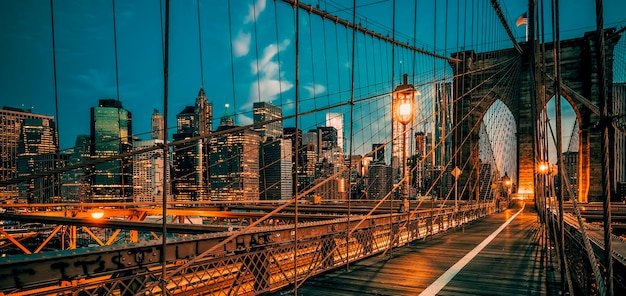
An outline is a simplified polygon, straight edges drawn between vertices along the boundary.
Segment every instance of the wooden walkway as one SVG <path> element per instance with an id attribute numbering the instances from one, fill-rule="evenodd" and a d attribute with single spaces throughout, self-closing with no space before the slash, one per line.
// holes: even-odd
<path id="1" fill-rule="evenodd" d="M 559 283 L 556 258 L 551 255 L 547 258 L 541 247 L 541 234 L 534 205 L 527 203 L 523 211 L 496 235 L 492 234 L 510 218 L 521 209 L 521 204 L 502 213 L 495 214 L 474 223 L 425 240 L 416 241 L 407 246 L 393 249 L 391 254 L 375 256 L 352 264 L 349 272 L 344 268 L 319 275 L 309 279 L 298 289 L 298 295 L 418 295 L 425 291 L 424 295 L 558 295 Z M 447 280 L 436 282 L 444 284 L 441 289 L 429 287 L 443 275 Z M 475 256 L 471 258 L 463 258 L 473 250 Z M 458 269 L 458 273 L 450 275 L 450 268 Z M 493 239 L 487 244 L 483 241 L 491 235 Z M 459 269 L 459 261 L 468 263 Z M 480 250 L 474 249 L 482 243 L 484 247 Z M 290 291 L 276 294 L 294 294 Z"/>

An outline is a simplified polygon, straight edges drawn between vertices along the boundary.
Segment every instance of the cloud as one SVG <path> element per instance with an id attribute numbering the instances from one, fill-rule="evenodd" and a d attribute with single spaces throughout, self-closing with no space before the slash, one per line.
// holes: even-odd
<path id="1" fill-rule="evenodd" d="M 256 21 L 258 17 L 264 10 L 266 6 L 266 0 L 259 0 L 253 5 L 249 5 L 248 8 L 248 14 L 245 19 L 244 22 L 246 24 L 253 22 L 257 22 Z"/>
<path id="2" fill-rule="evenodd" d="M 281 51 L 283 51 L 290 45 L 290 40 L 286 39 L 278 45 L 272 44 L 269 45 L 264 49 L 262 58 L 257 62 L 255 61 L 251 62 L 252 74 L 257 74 L 260 70 L 264 76 L 274 77 L 279 74 L 279 67 L 278 63 L 273 61 L 274 57 Z M 258 64 L 258 69 L 256 68 Z"/>
<path id="3" fill-rule="evenodd" d="M 326 92 L 326 86 L 319 84 L 311 84 L 303 86 L 304 89 L 309 92 L 309 96 L 314 97 Z"/>
<path id="4" fill-rule="evenodd" d="M 250 117 L 245 115 L 246 114 L 238 114 L 236 117 L 236 124 L 240 126 L 245 125 L 250 125 L 254 123 L 253 118 Z"/>
<path id="5" fill-rule="evenodd" d="M 250 47 L 251 38 L 251 34 L 241 31 L 240 30 L 237 36 L 233 42 L 233 45 L 235 56 L 238 57 L 244 56 L 248 54 Z"/>
<path id="6" fill-rule="evenodd" d="M 290 40 L 287 39 L 277 45 L 273 44 L 266 46 L 263 52 L 263 56 L 257 61 L 259 62 L 253 60 L 250 64 L 251 68 L 251 73 L 254 75 L 258 75 L 259 79 L 251 83 L 249 95 L 249 104 L 260 99 L 264 101 L 270 101 L 276 98 L 281 93 L 289 90 L 294 87 L 292 82 L 281 79 L 282 73 L 280 70 L 280 64 L 275 59 L 278 53 L 286 49 L 290 45 Z"/>

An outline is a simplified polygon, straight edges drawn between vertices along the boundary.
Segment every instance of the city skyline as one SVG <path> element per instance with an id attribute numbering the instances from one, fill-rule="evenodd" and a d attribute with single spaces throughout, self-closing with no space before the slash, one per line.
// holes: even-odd
<path id="1" fill-rule="evenodd" d="M 154 108 L 163 111 L 162 55 L 159 13 L 159 2 L 132 3 L 119 1 L 53 2 L 55 21 L 55 44 L 53 48 L 50 4 L 44 1 L 33 4 L 19 1 L 3 1 L 0 5 L 0 38 L 7 41 L 0 45 L 0 54 L 7 58 L 0 72 L 0 106 L 34 108 L 32 112 L 56 117 L 62 150 L 72 147 L 78 134 L 88 134 L 88 109 L 102 99 L 112 98 L 121 100 L 127 109 L 134 112 L 135 132 L 141 137 L 150 132 L 150 117 Z M 171 33 L 170 99 L 168 126 L 174 127 L 175 117 L 204 85 L 210 103 L 215 104 L 215 114 L 221 114 L 225 103 L 232 106 L 238 124 L 252 124 L 252 103 L 256 101 L 273 102 L 287 112 L 293 112 L 294 74 L 291 68 L 294 47 L 293 24 L 286 20 L 275 20 L 275 15 L 292 9 L 286 5 L 262 0 L 239 2 L 237 8 L 205 2 L 172 2 Z M 338 74 L 326 73 L 327 78 L 319 78 L 323 66 L 316 65 L 318 78 L 303 77 L 301 85 L 301 97 L 318 96 L 331 102 L 340 97 L 333 94 L 340 88 L 331 81 L 344 86 L 349 85 L 349 68 L 341 69 Z M 427 31 L 446 22 L 441 7 L 436 21 L 431 14 L 423 14 L 416 42 L 420 46 L 446 55 L 450 50 L 443 50 L 445 43 L 452 44 L 458 36 L 434 39 Z M 392 21 L 381 12 L 391 12 L 391 1 L 371 5 L 361 2 L 357 8 L 358 19 L 364 26 L 390 28 Z M 563 38 L 579 36 L 581 32 L 593 30 L 595 21 L 588 17 L 562 18 Z M 505 11 L 517 38 L 524 39 L 524 27 L 513 27 L 514 20 L 526 10 L 524 1 L 503 1 Z M 407 17 L 397 17 L 398 39 L 411 34 L 412 9 L 406 10 Z M 594 9 L 592 3 L 571 3 L 563 8 L 562 15 L 575 15 L 569 11 Z M 322 2 L 322 7 L 345 19 L 351 19 L 351 9 L 341 9 Z M 607 26 L 620 20 L 619 9 L 611 9 L 605 16 Z M 349 65 L 349 51 L 338 53 L 333 61 Z M 321 39 L 320 23 L 316 23 L 315 41 L 334 43 L 334 38 Z M 53 65 L 55 61 L 59 119 L 56 115 Z M 113 2 L 115 9 L 117 38 L 113 38 Z M 424 11 L 433 11 L 432 3 L 423 3 L 419 8 Z M 396 73 L 408 70 L 406 62 L 399 65 Z M 398 6 L 414 7 L 409 3 L 399 1 Z M 304 34 L 308 35 L 308 29 L 303 25 Z M 462 38 L 480 38 L 468 35 Z M 202 42 L 202 55 L 198 48 Z M 54 62 L 53 49 L 57 52 Z"/>

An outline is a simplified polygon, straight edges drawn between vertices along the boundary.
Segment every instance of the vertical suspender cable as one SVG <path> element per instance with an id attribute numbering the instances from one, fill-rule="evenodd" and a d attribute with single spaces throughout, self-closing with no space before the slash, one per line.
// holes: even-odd
<path id="1" fill-rule="evenodd" d="M 228 16 L 229 30 L 230 44 L 229 42 L 230 48 L 230 56 L 231 72 L 232 90 L 233 110 L 237 111 L 235 96 L 236 98 L 235 83 L 235 76 L 234 72 L 235 70 L 234 66 L 233 47 L 232 24 L 231 13 L 231 5 L 230 0 L 228 0 Z"/>
<path id="2" fill-rule="evenodd" d="M 55 148 L 55 162 L 60 161 L 59 148 L 60 144 L 59 129 L 59 118 L 58 95 L 57 75 L 56 58 L 56 47 L 55 36 L 54 19 L 54 15 L 53 0 L 50 0 L 51 26 L 52 49 L 53 51 L 53 70 L 54 86 L 55 108 L 55 118 L 56 122 L 55 125 L 55 129 L 57 145 Z M 56 181 L 57 179 L 57 185 L 55 189 L 55 195 L 60 197 L 61 193 L 61 185 L 60 174 L 57 174 Z"/>
<path id="3" fill-rule="evenodd" d="M 347 220 L 347 225 L 346 229 L 349 234 L 351 228 L 350 228 L 352 189 L 352 174 L 353 170 L 352 159 L 353 139 L 354 131 L 353 132 L 354 124 L 354 104 L 355 82 L 355 50 L 356 44 L 355 42 L 357 29 L 352 29 L 352 40 L 351 63 L 351 77 L 350 100 L 350 132 L 349 155 L 348 160 L 349 164 L 348 175 L 348 197 Z M 356 0 L 353 0 L 353 17 L 352 22 L 356 25 Z M 349 254 L 350 246 L 350 238 L 348 234 L 346 237 L 346 254 Z M 349 261 L 347 258 L 346 263 L 346 270 L 349 271 Z"/>
<path id="4" fill-rule="evenodd" d="M 261 101 L 261 95 L 260 78 L 259 57 L 258 43 L 257 22 L 257 18 L 256 3 L 253 1 L 252 5 L 253 11 L 254 33 L 255 31 L 255 51 L 256 63 L 257 85 L 257 98 L 260 103 Z M 237 112 L 236 108 L 235 110 L 234 108 L 235 113 Z M 277 50 L 279 50 L 278 45 L 277 46 Z"/>
<path id="5" fill-rule="evenodd" d="M 197 20 L 198 30 L 199 50 L 199 58 L 200 66 L 199 64 L 200 69 L 201 81 L 201 88 L 205 87 L 204 86 L 203 65 L 203 55 L 202 44 L 201 25 L 200 4 L 200 0 L 197 0 Z"/>
<path id="6" fill-rule="evenodd" d="M 602 149 L 602 164 L 603 170 L 602 174 L 603 186 L 603 211 L 604 233 L 604 251 L 606 275 L 606 295 L 613 296 L 613 273 L 612 256 L 611 227 L 612 220 L 611 213 L 611 199 L 613 192 L 613 173 L 611 169 L 614 155 L 612 143 L 614 143 L 611 121 L 612 105 L 612 100 L 611 96 L 607 96 L 606 69 L 605 39 L 603 26 L 603 0 L 596 0 L 596 15 L 597 31 L 596 52 L 598 68 L 597 76 L 599 85 L 598 93 L 601 113 L 600 116 L 600 125 L 602 137 L 601 145 Z"/>
<path id="7" fill-rule="evenodd" d="M 559 9 L 558 4 L 559 0 L 553 0 L 553 21 L 554 43 L 553 55 L 554 57 L 554 95 L 557 125 L 558 132 L 556 145 L 558 157 L 560 160 L 562 147 L 561 146 L 560 121 L 560 59 L 560 39 L 559 16 Z M 560 262 L 561 270 L 560 270 L 562 286 L 562 292 L 565 293 L 566 291 L 573 292 L 572 289 L 571 279 L 568 270 L 567 258 L 565 253 L 564 224 L 563 214 L 564 216 L 562 195 L 558 195 L 559 227 L 559 242 Z M 533 20 L 535 14 L 529 12 L 529 16 L 533 16 Z M 534 26 L 533 30 L 529 30 L 534 37 Z M 563 178 L 560 178 L 562 184 Z M 562 174 L 558 173 L 560 177 Z"/>
<path id="8" fill-rule="evenodd" d="M 169 154 L 168 137 L 168 85 L 169 49 L 169 8 L 170 2 L 169 0 L 165 0 L 165 28 L 161 35 L 164 39 L 163 44 L 163 81 L 164 87 L 163 91 L 164 119 L 163 135 L 164 145 L 163 151 L 164 159 L 163 173 L 164 179 L 168 181 Z M 166 263 L 167 235 L 167 196 L 169 184 L 163 189 L 162 204 L 162 241 L 161 258 L 160 258 L 162 266 L 161 289 L 163 295 L 167 295 L 167 274 Z"/>
<path id="9" fill-rule="evenodd" d="M 393 118 L 395 112 L 395 105 L 393 101 L 393 95 L 395 72 L 395 46 L 392 42 L 391 63 L 391 73 L 392 71 L 391 80 L 391 111 L 391 133 L 392 139 L 391 143 L 392 147 L 392 167 L 393 171 L 392 176 L 394 176 L 393 181 L 394 182 L 396 181 L 397 169 L 394 165 L 393 161 L 393 156 L 395 153 L 395 149 L 394 145 L 396 141 L 394 137 L 395 135 L 396 123 Z M 393 250 L 392 249 L 393 238 L 392 233 L 392 224 L 393 202 L 393 196 L 395 193 L 393 195 L 389 195 L 389 208 L 390 212 L 389 225 L 390 229 L 389 244 L 389 250 Z M 393 0 L 392 7 L 392 38 L 395 42 L 395 22 L 396 2 L 397 1 Z"/>
<path id="10" fill-rule="evenodd" d="M 276 38 L 277 50 L 276 52 L 278 65 L 279 69 L 281 66 L 280 52 L 281 50 L 280 48 L 278 24 L 278 14 L 277 10 L 276 1 L 274 1 L 274 5 L 275 25 L 275 30 Z M 280 106 L 282 107 L 284 103 L 283 102 L 282 78 L 282 75 L 278 75 L 278 86 L 279 90 Z M 279 71 L 280 74 L 280 69 Z"/>
<path id="11" fill-rule="evenodd" d="M 555 32 L 554 39 L 553 57 L 554 63 L 553 69 L 554 73 L 554 101 L 555 109 L 556 135 L 555 144 L 556 148 L 557 164 L 562 168 L 562 128 L 560 84 L 560 55 L 559 22 L 558 0 L 555 0 L 554 23 Z M 558 170 L 559 183 L 561 186 L 555 187 L 556 191 L 554 195 L 558 199 L 559 213 L 559 222 L 561 250 L 563 258 L 565 257 L 565 237 L 563 200 L 562 185 L 565 184 L 563 174 L 563 169 Z M 562 270 L 567 278 L 562 278 L 562 281 L 570 277 L 566 267 Z M 568 284 L 568 290 L 571 291 L 571 290 Z M 566 263 L 565 258 L 562 262 Z"/>
<path id="12" fill-rule="evenodd" d="M 539 208 L 540 221 L 543 227 L 541 228 L 542 230 L 541 237 L 543 245 L 544 250 L 546 250 L 546 269 L 551 262 L 551 258 L 552 252 L 549 251 L 550 244 L 548 240 L 549 238 L 547 227 L 547 214 L 546 199 L 542 197 L 543 198 L 535 198 L 537 205 L 538 210 Z M 541 64 L 543 68 L 542 73 L 545 73 L 546 58 L 545 45 L 545 23 L 544 4 L 544 0 L 540 0 L 540 4 L 541 34 L 541 54 L 542 60 Z M 543 96 L 541 97 L 542 101 L 542 106 L 545 106 L 547 92 L 545 75 L 542 75 Z"/>
<path id="13" fill-rule="evenodd" d="M 115 0 L 112 0 L 112 7 L 114 47 L 115 67 L 116 94 L 116 99 L 119 103 L 120 98 L 119 93 L 119 74 L 117 44 L 116 16 L 115 4 Z M 125 194 L 125 184 L 124 180 L 127 174 L 125 172 L 125 166 L 126 158 L 120 159 L 120 164 L 121 198 L 126 203 Z M 117 112 L 118 130 L 118 142 L 120 153 L 128 151 L 122 151 L 122 144 L 123 140 L 121 136 L 121 122 L 120 111 L 118 108 Z"/>
<path id="14" fill-rule="evenodd" d="M 116 23 L 115 2 L 115 0 L 112 0 L 112 4 L 113 24 L 114 44 L 115 69 L 116 89 L 116 98 L 118 101 L 120 100 L 119 95 L 119 84 L 118 63 L 117 44 Z M 119 113 L 118 111 L 118 115 L 119 117 Z"/>
<path id="15" fill-rule="evenodd" d="M 296 150 L 294 165 L 295 163 L 294 174 L 294 180 L 296 184 L 294 193 L 295 205 L 294 228 L 294 295 L 298 296 L 298 262 L 297 258 L 298 252 L 298 237 L 299 207 L 297 179 L 298 175 L 298 169 L 299 147 L 300 143 L 298 130 L 299 126 L 298 122 L 299 120 L 299 89 L 300 85 L 299 76 L 299 10 L 298 5 L 299 0 L 296 0 L 294 5 L 295 11 L 295 136 L 295 152 Z"/>

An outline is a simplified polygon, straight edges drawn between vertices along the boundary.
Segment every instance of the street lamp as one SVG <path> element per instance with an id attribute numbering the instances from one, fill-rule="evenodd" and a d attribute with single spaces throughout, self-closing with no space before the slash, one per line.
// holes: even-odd
<path id="1" fill-rule="evenodd" d="M 506 194 L 507 199 L 509 199 L 511 192 L 511 180 L 507 173 L 506 171 L 502 179 L 502 180 Z"/>
<path id="2" fill-rule="evenodd" d="M 505 175 L 503 177 L 503 182 L 507 189 L 508 190 L 509 186 L 510 188 L 511 182 L 511 181 L 507 173 L 505 171 Z"/>
<path id="3" fill-rule="evenodd" d="M 393 96 L 395 107 L 395 117 L 397 121 L 403 125 L 403 168 L 403 179 L 402 194 L 404 209 L 404 211 L 408 211 L 408 190 L 409 182 L 407 166 L 407 161 L 406 128 L 408 123 L 412 122 L 414 116 L 415 102 L 415 96 L 420 94 L 413 85 L 408 83 L 408 74 L 403 74 L 403 84 L 397 86 L 393 92 Z"/>
<path id="4" fill-rule="evenodd" d="M 90 211 L 90 213 L 91 217 L 95 219 L 99 219 L 103 218 L 105 213 L 104 212 L 102 209 L 97 208 Z"/>

